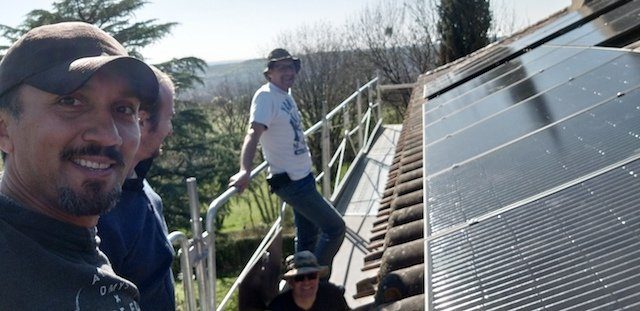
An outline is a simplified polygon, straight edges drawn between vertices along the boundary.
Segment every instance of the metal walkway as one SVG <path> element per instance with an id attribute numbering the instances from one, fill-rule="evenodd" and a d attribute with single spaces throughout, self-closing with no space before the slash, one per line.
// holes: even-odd
<path id="1" fill-rule="evenodd" d="M 392 162 L 396 145 L 401 129 L 401 125 L 384 125 L 381 134 L 376 139 L 369 152 L 353 173 L 343 193 L 335 203 L 336 208 L 343 214 L 347 227 L 346 237 L 339 251 L 334 260 L 332 274 L 330 280 L 333 284 L 343 285 L 346 290 L 345 296 L 350 307 L 354 308 L 373 301 L 372 296 L 355 300 L 353 296 L 356 292 L 356 282 L 372 276 L 362 270 L 364 258 L 369 252 L 366 248 L 371 234 L 372 224 L 378 210 L 379 203 L 387 181 L 388 170 Z"/>

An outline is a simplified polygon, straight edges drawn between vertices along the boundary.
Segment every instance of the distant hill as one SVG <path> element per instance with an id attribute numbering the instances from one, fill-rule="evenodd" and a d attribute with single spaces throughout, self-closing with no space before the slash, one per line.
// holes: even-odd
<path id="1" fill-rule="evenodd" d="M 182 94 L 182 97 L 203 102 L 209 102 L 214 94 L 217 87 L 222 83 L 227 82 L 231 84 L 244 83 L 259 85 L 265 81 L 262 72 L 265 65 L 265 59 L 251 59 L 253 60 L 213 62 L 208 64 L 208 69 L 203 78 L 204 82 L 204 86 L 198 86 L 194 89 Z"/>

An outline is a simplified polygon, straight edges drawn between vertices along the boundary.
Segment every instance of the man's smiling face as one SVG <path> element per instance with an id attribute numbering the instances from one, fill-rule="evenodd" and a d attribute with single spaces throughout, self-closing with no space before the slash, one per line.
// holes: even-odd
<path id="1" fill-rule="evenodd" d="M 96 215 L 106 211 L 115 205 L 122 183 L 133 163 L 133 158 L 139 144 L 140 132 L 137 119 L 140 100 L 134 96 L 127 78 L 109 63 L 95 73 L 83 86 L 71 94 L 60 96 L 23 84 L 18 91 L 20 114 L 16 117 L 9 116 L 8 112 L 3 112 L 3 133 L 0 146 L 7 154 L 3 187 L 7 189 L 13 198 L 26 205 L 31 206 L 57 218 Z"/>

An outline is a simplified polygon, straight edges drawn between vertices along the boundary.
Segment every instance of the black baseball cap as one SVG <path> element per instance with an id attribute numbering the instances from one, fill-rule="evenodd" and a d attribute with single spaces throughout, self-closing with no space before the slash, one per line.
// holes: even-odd
<path id="1" fill-rule="evenodd" d="M 64 22 L 34 28 L 25 34 L 9 48 L 0 63 L 0 95 L 23 83 L 53 94 L 62 95 L 70 94 L 82 86 L 96 72 L 106 64 L 117 63 L 122 73 L 128 76 L 134 92 L 141 101 L 150 104 L 155 103 L 158 93 L 158 82 L 154 73 L 149 66 L 142 61 L 129 56 L 126 50 L 118 41 L 96 26 L 82 22 Z"/>

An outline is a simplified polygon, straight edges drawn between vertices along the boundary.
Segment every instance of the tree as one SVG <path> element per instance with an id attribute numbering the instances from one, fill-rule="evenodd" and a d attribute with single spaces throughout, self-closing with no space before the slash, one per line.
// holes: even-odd
<path id="1" fill-rule="evenodd" d="M 439 18 L 437 26 L 438 33 L 440 37 L 439 62 L 442 65 L 453 61 L 485 46 L 489 43 L 488 32 L 491 25 L 492 17 L 489 0 L 442 0 L 437 7 Z"/>
<path id="2" fill-rule="evenodd" d="M 178 59 L 175 58 L 169 61 L 154 65 L 169 75 L 174 83 L 176 94 L 180 95 L 185 91 L 204 84 L 201 76 L 200 75 L 205 73 L 208 66 L 204 60 L 193 57 L 187 57 Z"/>
<path id="3" fill-rule="evenodd" d="M 179 103 L 190 107 L 179 110 L 174 117 L 173 135 L 166 140 L 163 149 L 163 154 L 155 162 L 148 175 L 150 182 L 163 197 L 167 222 L 170 228 L 190 229 L 190 215 L 185 181 L 187 177 L 196 177 L 200 202 L 205 206 L 212 201 L 215 195 L 225 190 L 228 182 L 228 177 L 235 173 L 237 157 L 234 153 L 238 145 L 238 141 L 233 137 L 216 131 L 214 127 L 211 114 L 206 110 L 187 103 Z M 225 213 L 219 213 L 217 224 L 221 225 Z"/>
<path id="4" fill-rule="evenodd" d="M 117 40 L 135 57 L 141 58 L 139 49 L 167 35 L 177 23 L 157 23 L 154 19 L 131 24 L 130 20 L 134 11 L 139 9 L 148 2 L 140 0 L 63 0 L 53 3 L 52 11 L 37 9 L 28 13 L 25 21 L 19 26 L 15 28 L 5 25 L 0 25 L 0 34 L 12 42 L 31 29 L 43 25 L 67 21 L 82 21 L 93 24 L 110 34 Z"/>
<path id="5" fill-rule="evenodd" d="M 36 9 L 28 13 L 25 21 L 17 27 L 13 27 L 0 24 L 0 34 L 11 42 L 15 41 L 30 29 L 43 25 L 67 21 L 82 21 L 95 25 L 111 35 L 123 45 L 132 56 L 143 59 L 139 51 L 144 47 L 166 36 L 177 23 L 157 23 L 155 19 L 131 23 L 135 11 L 142 8 L 147 2 L 142 0 L 63 0 L 54 3 L 51 11 Z M 203 60 L 193 57 L 180 58 L 156 65 L 171 76 L 178 90 L 191 88 L 198 84 L 202 84 L 202 80 L 198 75 L 203 73 L 206 69 L 207 65 Z M 0 50 L 5 50 L 8 46 L 1 46 Z"/>
<path id="6" fill-rule="evenodd" d="M 433 8 L 430 1 L 420 0 L 392 1 L 388 0 L 382 0 L 377 5 L 365 7 L 354 20 L 347 25 L 347 34 L 350 44 L 349 48 L 359 52 L 360 56 L 366 60 L 378 70 L 386 81 L 397 84 L 414 82 L 419 75 L 434 67 L 434 58 L 433 27 L 435 16 Z"/>
<path id="7" fill-rule="evenodd" d="M 399 84 L 415 82 L 419 75 L 435 67 L 435 46 L 434 39 L 436 19 L 434 0 L 405 0 L 401 1 L 385 0 L 380 0 L 376 5 L 364 7 L 346 26 L 346 34 L 349 44 L 349 49 L 354 51 L 371 67 L 380 74 L 380 84 Z M 392 108 L 396 119 L 400 120 L 404 116 L 406 108 L 410 98 L 410 89 L 405 89 L 385 93 L 385 106 Z"/>
<path id="8" fill-rule="evenodd" d="M 492 24 L 488 32 L 489 39 L 492 42 L 499 40 L 507 36 L 511 35 L 516 31 L 530 24 L 532 22 L 519 15 L 525 13 L 521 13 L 515 10 L 513 6 L 513 2 L 505 1 L 497 1 L 493 0 L 491 3 L 493 15 L 492 16 Z"/>

